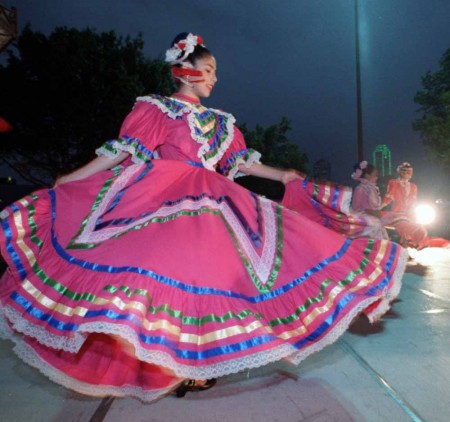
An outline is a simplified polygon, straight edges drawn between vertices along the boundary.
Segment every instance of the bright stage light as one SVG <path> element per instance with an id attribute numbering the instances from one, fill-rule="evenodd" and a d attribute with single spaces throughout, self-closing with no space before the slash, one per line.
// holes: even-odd
<path id="1" fill-rule="evenodd" d="M 416 218 L 416 222 L 423 225 L 426 225 L 431 223 L 435 220 L 436 216 L 436 212 L 434 208 L 430 205 L 426 204 L 423 204 L 416 206 L 415 211 Z"/>

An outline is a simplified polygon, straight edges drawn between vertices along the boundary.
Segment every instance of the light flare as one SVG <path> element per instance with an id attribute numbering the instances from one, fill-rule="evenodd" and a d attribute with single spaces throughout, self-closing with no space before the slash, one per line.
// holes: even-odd
<path id="1" fill-rule="evenodd" d="M 428 204 L 421 204 L 416 206 L 415 210 L 416 222 L 419 224 L 425 225 L 430 224 L 435 220 L 436 216 L 436 212 L 434 208 L 430 205 Z"/>

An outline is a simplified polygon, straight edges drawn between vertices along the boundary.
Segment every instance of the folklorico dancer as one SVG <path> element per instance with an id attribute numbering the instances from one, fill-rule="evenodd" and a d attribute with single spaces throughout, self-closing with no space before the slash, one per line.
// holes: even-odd
<path id="1" fill-rule="evenodd" d="M 410 181 L 413 175 L 413 168 L 409 162 L 403 162 L 397 168 L 398 178 L 389 180 L 386 194 L 383 199 L 382 204 L 382 208 L 391 207 L 391 211 L 403 217 L 395 226 L 396 231 L 400 234 L 400 243 L 404 246 L 421 249 L 427 247 L 446 247 L 450 245 L 448 240 L 441 238 L 430 238 L 425 227 L 420 224 L 415 222 L 414 210 L 417 200 L 417 185 Z"/>
<path id="2" fill-rule="evenodd" d="M 353 210 L 373 217 L 377 219 L 379 223 L 379 232 L 370 233 L 374 237 L 378 237 L 387 239 L 388 235 L 385 227 L 393 227 L 400 230 L 407 224 L 410 224 L 409 220 L 406 215 L 399 213 L 382 211 L 382 202 L 380 192 L 376 183 L 378 179 L 378 172 L 375 166 L 366 161 L 362 161 L 354 165 L 353 169 L 352 178 L 360 183 L 354 190 L 352 198 L 352 206 Z M 377 227 L 374 223 L 372 227 Z"/>
<path id="3" fill-rule="evenodd" d="M 215 378 L 286 359 L 296 364 L 335 341 L 362 311 L 372 320 L 379 319 L 399 292 L 406 256 L 403 248 L 387 240 L 365 238 L 351 240 L 292 209 L 250 192 L 232 181 L 237 176 L 248 174 L 280 181 L 293 191 L 308 190 L 318 203 L 337 206 L 348 194 L 332 186 L 318 186 L 296 171 L 276 169 L 262 164 L 259 152 L 247 147 L 231 113 L 201 106 L 200 98 L 209 97 L 217 81 L 215 58 L 198 35 L 183 33 L 176 37 L 166 55 L 179 86 L 172 96 L 148 95 L 140 97 L 120 128 L 120 134 L 97 150 L 98 157 L 81 168 L 58 179 L 54 188 L 37 191 L 2 210 L 1 253 L 9 267 L 0 280 L 0 324 L 3 336 L 15 342 L 17 355 L 59 384 L 92 396 L 133 396 L 149 403 L 175 390 L 179 396 L 213 386 Z"/>
<path id="4" fill-rule="evenodd" d="M 376 183 L 378 178 L 378 171 L 373 165 L 364 160 L 354 165 L 351 178 L 359 183 L 354 190 L 352 196 L 352 209 L 356 212 L 361 213 L 372 219 L 373 224 L 369 226 L 374 228 L 373 232 L 368 233 L 368 236 L 377 238 L 388 239 L 388 235 L 381 217 L 381 198 L 379 189 Z"/>

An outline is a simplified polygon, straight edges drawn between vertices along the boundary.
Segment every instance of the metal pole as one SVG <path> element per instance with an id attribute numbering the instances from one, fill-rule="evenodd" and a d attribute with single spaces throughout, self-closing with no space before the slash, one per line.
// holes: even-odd
<path id="1" fill-rule="evenodd" d="M 357 134 L 358 156 L 358 160 L 360 161 L 364 160 L 363 143 L 362 111 L 361 90 L 360 62 L 359 30 L 359 21 L 358 4 L 358 0 L 354 0 L 355 18 L 355 33 L 356 61 L 356 83 L 357 105 Z"/>

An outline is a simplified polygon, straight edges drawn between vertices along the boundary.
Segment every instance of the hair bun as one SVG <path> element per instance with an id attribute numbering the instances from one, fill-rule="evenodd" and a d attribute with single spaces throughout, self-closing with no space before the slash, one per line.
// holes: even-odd
<path id="1" fill-rule="evenodd" d="M 187 59 L 187 58 L 194 50 L 198 45 L 204 47 L 203 40 L 201 36 L 195 35 L 191 33 L 184 32 L 177 35 L 172 42 L 171 47 L 166 51 L 165 58 L 166 62 L 172 65 L 181 63 Z"/>
<path id="2" fill-rule="evenodd" d="M 410 163 L 408 162 L 404 162 L 400 164 L 397 168 L 397 172 L 399 172 L 401 170 L 411 170 L 413 169 Z"/>
<path id="3" fill-rule="evenodd" d="M 353 166 L 354 171 L 351 176 L 353 180 L 358 180 L 360 179 L 362 175 L 364 170 L 367 168 L 368 164 L 369 163 L 365 160 L 364 160 L 357 163 Z"/>

